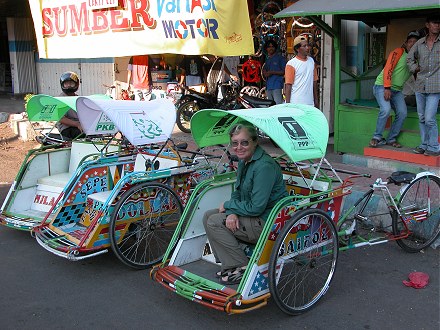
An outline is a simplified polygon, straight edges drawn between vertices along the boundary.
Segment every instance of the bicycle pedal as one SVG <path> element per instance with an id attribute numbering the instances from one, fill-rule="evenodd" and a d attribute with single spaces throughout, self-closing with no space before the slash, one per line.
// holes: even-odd
<path id="1" fill-rule="evenodd" d="M 353 217 L 357 220 L 358 220 L 361 225 L 363 229 L 372 230 L 374 230 L 375 227 L 373 222 L 367 217 L 359 214 L 357 214 Z"/>

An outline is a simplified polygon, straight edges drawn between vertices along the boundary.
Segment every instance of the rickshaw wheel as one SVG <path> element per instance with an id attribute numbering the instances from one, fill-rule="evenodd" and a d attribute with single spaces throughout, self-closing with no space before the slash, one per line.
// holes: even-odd
<path id="1" fill-rule="evenodd" d="M 392 214 L 392 226 L 394 235 L 399 236 L 409 234 L 407 237 L 397 240 L 397 244 L 405 251 L 413 253 L 427 247 L 436 240 L 440 233 L 440 179 L 432 175 L 423 175 L 408 185 L 408 186 L 402 194 L 399 201 L 398 206 L 403 218 L 406 219 L 404 223 L 395 210 Z"/>
<path id="2" fill-rule="evenodd" d="M 303 313 L 312 308 L 327 291 L 335 271 L 338 254 L 338 238 L 335 226 L 328 214 L 321 210 L 312 208 L 298 211 L 287 221 L 276 239 L 270 258 L 268 272 L 269 287 L 271 295 L 280 309 L 287 314 L 294 315 Z"/>
<path id="3" fill-rule="evenodd" d="M 109 233 L 112 249 L 114 253 L 125 265 L 138 269 L 144 269 L 160 262 L 167 249 L 181 216 L 183 209 L 182 205 L 178 196 L 172 189 L 165 185 L 158 183 L 148 182 L 133 186 L 127 190 L 116 204 L 110 220 L 110 229 Z"/>
<path id="4" fill-rule="evenodd" d="M 177 121 L 176 122 L 178 127 L 182 132 L 187 133 L 191 133 L 190 124 L 191 117 L 195 114 L 194 113 L 200 110 L 200 106 L 195 102 L 191 100 L 183 103 L 178 108 L 176 117 Z"/>

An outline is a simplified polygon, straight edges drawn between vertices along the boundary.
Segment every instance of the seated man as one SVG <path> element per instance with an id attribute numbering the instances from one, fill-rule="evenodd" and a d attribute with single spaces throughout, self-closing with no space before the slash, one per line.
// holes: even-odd
<path id="1" fill-rule="evenodd" d="M 56 126 L 63 138 L 67 140 L 71 140 L 76 138 L 82 135 L 82 128 L 78 118 L 77 112 L 70 108 L 63 117 L 59 121 Z M 58 96 L 77 96 L 76 92 L 79 87 L 79 79 L 77 74 L 73 72 L 68 71 L 63 73 L 60 78 L 60 82 L 62 93 Z"/>
<path id="2" fill-rule="evenodd" d="M 219 209 L 209 210 L 204 215 L 203 222 L 209 242 L 216 259 L 221 262 L 221 271 L 217 273 L 221 283 L 226 284 L 236 284 L 240 282 L 248 263 L 248 259 L 240 245 L 238 240 L 255 244 L 258 240 L 270 211 L 279 200 L 288 195 L 285 186 L 281 169 L 278 163 L 258 145 L 256 129 L 248 123 L 232 126 L 229 134 L 232 148 L 239 160 L 235 190 L 232 194 L 230 200 L 226 201 L 220 205 Z"/>

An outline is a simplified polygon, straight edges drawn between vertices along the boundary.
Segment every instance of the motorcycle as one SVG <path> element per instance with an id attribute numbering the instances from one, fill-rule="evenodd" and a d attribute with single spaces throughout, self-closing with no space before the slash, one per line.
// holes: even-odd
<path id="1" fill-rule="evenodd" d="M 244 94 L 240 95 L 240 87 L 238 83 L 234 81 L 223 83 L 218 85 L 222 88 L 223 99 L 218 100 L 217 93 L 201 93 L 187 88 L 185 95 L 183 97 L 183 102 L 178 105 L 176 120 L 177 125 L 182 132 L 189 133 L 191 132 L 190 121 L 194 113 L 202 109 L 214 109 L 230 110 L 256 108 L 265 108 L 275 104 L 274 100 L 269 100 Z"/>

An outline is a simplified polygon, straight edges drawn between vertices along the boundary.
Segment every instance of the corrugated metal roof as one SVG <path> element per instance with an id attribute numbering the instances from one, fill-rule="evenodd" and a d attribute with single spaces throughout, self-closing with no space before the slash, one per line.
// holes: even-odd
<path id="1" fill-rule="evenodd" d="M 275 17 L 309 16 L 314 15 L 325 15 L 330 14 L 334 15 L 339 14 L 350 14 L 348 15 L 367 13 L 367 14 L 378 13 L 385 13 L 405 11 L 415 11 L 429 9 L 440 9 L 440 5 L 439 0 L 299 0 L 299 1 L 276 14 Z"/>

